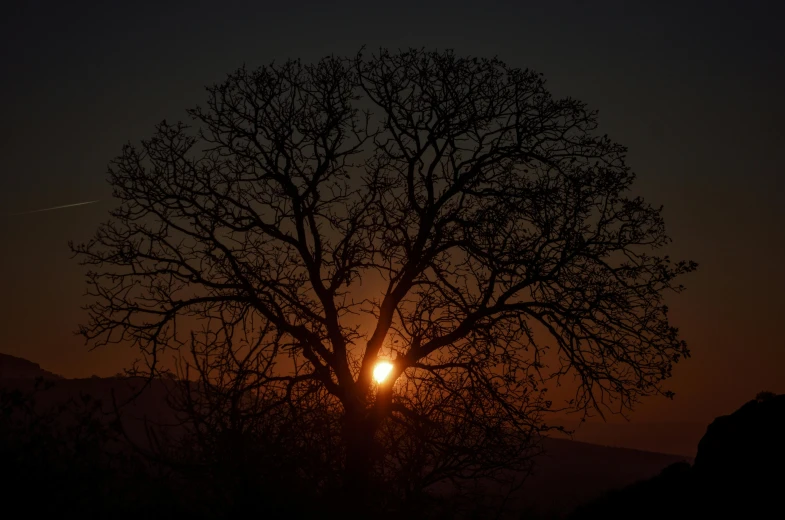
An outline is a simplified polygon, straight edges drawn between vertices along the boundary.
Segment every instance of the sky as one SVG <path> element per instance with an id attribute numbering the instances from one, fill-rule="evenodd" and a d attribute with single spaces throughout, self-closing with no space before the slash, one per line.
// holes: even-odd
<path id="1" fill-rule="evenodd" d="M 785 10 L 781 2 L 578 2 L 419 2 L 168 2 L 14 2 L 4 7 L 0 35 L 3 70 L 0 83 L 3 112 L 0 133 L 0 352 L 27 358 L 67 377 L 115 374 L 136 356 L 122 347 L 91 351 L 74 332 L 84 319 L 84 273 L 70 254 L 66 242 L 88 240 L 113 206 L 106 168 L 124 144 L 150 136 L 157 121 L 186 119 L 185 110 L 206 100 L 204 88 L 244 64 L 254 66 L 296 57 L 310 62 L 328 54 L 353 55 L 362 47 L 454 49 L 457 54 L 500 58 L 510 65 L 543 72 L 553 95 L 574 97 L 599 110 L 600 131 L 629 148 L 628 162 L 638 175 L 634 191 L 655 204 L 663 204 L 668 232 L 674 241 L 668 252 L 673 258 L 697 260 L 699 270 L 683 279 L 687 292 L 668 299 L 673 321 L 689 344 L 693 357 L 677 365 L 668 387 L 676 392 L 676 399 L 648 398 L 631 417 L 641 422 L 704 421 L 733 411 L 763 389 L 785 394 L 785 297 L 785 214 L 782 152 L 785 148 L 785 38 L 780 26 Z M 98 203 L 24 215 L 14 213 L 93 200 Z"/>

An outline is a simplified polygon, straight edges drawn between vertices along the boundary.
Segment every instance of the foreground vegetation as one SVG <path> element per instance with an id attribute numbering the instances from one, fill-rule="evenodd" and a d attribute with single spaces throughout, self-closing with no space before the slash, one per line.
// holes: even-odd
<path id="1" fill-rule="evenodd" d="M 178 437 L 150 427 L 145 442 L 131 442 L 128 425 L 107 411 L 107 404 L 85 394 L 48 406 L 40 399 L 54 382 L 39 380 L 32 391 L 0 384 L 0 451 L 4 485 L 0 490 L 6 504 L 23 505 L 30 514 L 77 513 L 86 518 L 169 518 L 220 519 L 252 514 L 265 518 L 331 514 L 352 514 L 336 476 L 318 472 L 326 466 L 314 457 L 323 447 L 315 446 L 310 450 L 277 444 L 261 431 L 242 434 L 225 429 L 204 432 L 198 437 L 186 426 Z M 628 518 L 633 511 L 636 518 L 699 517 L 731 511 L 747 515 L 773 508 L 784 478 L 771 468 L 780 467 L 784 459 L 777 437 L 785 417 L 784 396 L 762 394 L 732 415 L 716 419 L 701 442 L 694 467 L 685 462 L 671 465 L 658 476 L 608 493 L 575 509 L 568 518 Z M 375 499 L 367 514 L 376 518 L 400 517 L 417 518 L 496 518 L 499 502 L 481 489 L 474 495 L 438 499 L 430 494 L 399 496 L 395 489 L 373 488 Z M 563 516 L 520 504 L 513 504 L 502 518 L 529 519 L 556 518 Z"/>

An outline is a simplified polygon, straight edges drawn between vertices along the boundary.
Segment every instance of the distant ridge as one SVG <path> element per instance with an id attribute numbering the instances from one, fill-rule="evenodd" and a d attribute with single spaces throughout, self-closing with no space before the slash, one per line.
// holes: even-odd
<path id="1" fill-rule="evenodd" d="M 7 354 L 0 353 L 0 379 L 33 379 L 39 377 L 47 379 L 63 380 L 63 377 L 43 369 L 38 364 L 23 358 L 18 357 Z"/>
<path id="2" fill-rule="evenodd" d="M 650 452 L 680 455 L 691 461 L 696 456 L 698 443 L 705 433 L 708 423 L 699 421 L 687 422 L 640 422 L 636 421 L 611 423 L 598 420 L 591 420 L 584 423 L 576 421 L 562 421 L 561 424 L 568 430 L 575 431 L 572 440 L 611 447 L 624 448 Z"/>

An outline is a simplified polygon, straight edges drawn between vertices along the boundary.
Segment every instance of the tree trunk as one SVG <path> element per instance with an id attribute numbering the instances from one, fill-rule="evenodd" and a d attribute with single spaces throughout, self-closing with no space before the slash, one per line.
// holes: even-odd
<path id="1" fill-rule="evenodd" d="M 344 504 L 347 510 L 365 515 L 377 505 L 374 500 L 375 492 L 373 469 L 376 455 L 374 436 L 376 431 L 376 422 L 359 414 L 347 413 L 343 435 L 345 444 L 346 454 L 344 473 Z"/>

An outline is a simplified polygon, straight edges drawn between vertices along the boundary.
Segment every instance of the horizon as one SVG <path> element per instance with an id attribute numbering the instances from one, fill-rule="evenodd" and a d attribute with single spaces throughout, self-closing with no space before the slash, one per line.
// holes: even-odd
<path id="1" fill-rule="evenodd" d="M 698 420 L 686 421 L 631 421 L 617 415 L 604 419 L 597 416 L 588 419 L 584 422 L 570 414 L 554 413 L 550 425 L 562 426 L 570 430 L 574 428 L 573 436 L 556 431 L 548 432 L 547 438 L 566 440 L 610 448 L 624 449 L 649 453 L 680 456 L 692 461 L 697 451 L 697 443 L 709 426 L 708 422 Z M 9 357 L 35 365 L 39 369 L 65 381 L 88 381 L 96 379 L 112 380 L 118 378 L 127 378 L 125 374 L 102 375 L 95 374 L 81 377 L 70 377 L 50 371 L 47 367 L 33 360 L 0 352 L 0 380 L 9 379 L 9 375 L 3 370 L 3 357 Z M 729 415 L 754 398 L 750 398 L 722 415 Z M 128 380 L 136 378 L 145 379 L 146 375 L 128 376 Z M 28 375 L 21 379 L 29 379 Z M 159 376 L 155 379 L 165 379 Z M 671 438 L 665 438 L 669 433 Z"/>

